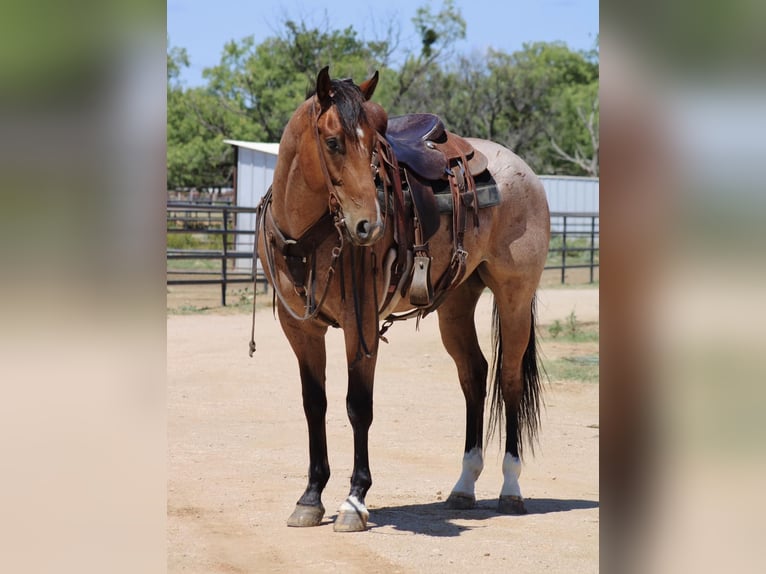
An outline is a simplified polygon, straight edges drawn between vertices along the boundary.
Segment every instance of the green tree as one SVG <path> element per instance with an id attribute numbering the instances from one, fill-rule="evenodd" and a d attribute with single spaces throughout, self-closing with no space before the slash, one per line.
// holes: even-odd
<path id="1" fill-rule="evenodd" d="M 220 185 L 230 177 L 233 159 L 230 147 L 222 142 L 225 138 L 277 142 L 292 113 L 313 87 L 318 69 L 330 64 L 332 77 L 351 77 L 359 81 L 378 69 L 381 78 L 374 98 L 392 115 L 428 111 L 440 114 L 448 128 L 457 133 L 494 140 L 516 151 L 536 172 L 597 176 L 599 111 L 598 42 L 591 52 L 574 52 L 562 43 L 534 42 L 511 54 L 495 50 L 467 55 L 457 53 L 458 42 L 465 37 L 466 23 L 453 0 L 445 0 L 437 11 L 426 5 L 417 9 L 411 21 L 420 43 L 415 50 L 400 49 L 398 19 L 389 20 L 383 37 L 363 41 L 353 28 L 332 29 L 327 18 L 323 26 L 312 26 L 301 20 L 286 19 L 280 32 L 258 44 L 252 36 L 225 44 L 219 64 L 203 71 L 206 86 L 186 90 L 179 81 L 181 70 L 190 63 L 182 47 L 168 50 L 168 185 L 172 187 Z M 399 64 L 391 64 L 396 53 Z"/>
<path id="2" fill-rule="evenodd" d="M 578 84 L 564 88 L 554 102 L 553 109 L 556 118 L 549 133 L 551 146 L 555 156 L 564 162 L 559 170 L 564 171 L 567 165 L 578 176 L 577 169 L 584 175 L 599 176 L 599 83 L 595 81 L 588 84 Z"/>
<path id="3" fill-rule="evenodd" d="M 577 175 L 599 176 L 599 116 L 598 37 L 594 49 L 581 54 L 595 72 L 587 82 L 579 82 L 563 87 L 554 99 L 553 108 L 555 120 L 549 128 L 549 137 L 552 149 L 560 163 L 556 168 L 563 171 L 568 169 Z"/>
<path id="4" fill-rule="evenodd" d="M 538 43 L 524 45 L 523 49 L 509 55 L 501 52 L 490 52 L 488 59 L 490 74 L 490 97 L 499 102 L 501 111 L 496 122 L 496 138 L 526 159 L 537 172 L 556 172 L 562 167 L 552 150 L 550 137 L 559 122 L 557 115 L 557 104 L 561 99 L 562 93 L 573 86 L 590 84 L 597 77 L 598 67 L 590 62 L 581 54 L 570 50 L 562 43 Z"/>
<path id="5" fill-rule="evenodd" d="M 180 81 L 180 76 L 182 69 L 189 66 L 189 60 L 187 51 L 183 48 L 177 47 L 173 47 L 169 49 L 167 56 L 167 63 L 166 67 L 167 71 L 167 75 L 168 87 L 175 91 L 181 90 Z"/>
<path id="6" fill-rule="evenodd" d="M 204 71 L 203 76 L 207 79 L 210 93 L 218 98 L 219 104 L 254 127 L 253 138 L 265 141 L 279 141 L 283 129 L 293 112 L 314 85 L 317 71 L 329 64 L 334 77 L 350 76 L 357 78 L 368 76 L 375 67 L 378 47 L 373 49 L 357 38 L 354 29 L 327 31 L 309 27 L 305 23 L 287 20 L 283 34 L 256 45 L 252 36 L 226 44 L 220 64 Z"/>
<path id="7" fill-rule="evenodd" d="M 390 114 L 398 114 L 416 111 L 427 111 L 434 100 L 443 99 L 434 95 L 434 88 L 443 83 L 443 72 L 440 66 L 455 54 L 455 44 L 466 37 L 466 23 L 459 10 L 455 5 L 454 0 L 445 0 L 440 10 L 434 14 L 429 5 L 418 7 L 412 21 L 421 41 L 421 52 L 406 55 L 404 63 L 396 76 L 396 86 L 390 100 L 380 100 L 382 105 L 387 108 Z"/>
<path id="8" fill-rule="evenodd" d="M 218 104 L 218 100 L 205 88 L 188 89 L 180 84 L 180 71 L 190 63 L 185 49 L 173 47 L 168 51 L 167 62 L 167 185 L 169 189 L 192 187 L 214 187 L 227 185 L 231 174 L 231 149 L 222 140 L 238 130 L 244 132 L 250 127 Z"/>

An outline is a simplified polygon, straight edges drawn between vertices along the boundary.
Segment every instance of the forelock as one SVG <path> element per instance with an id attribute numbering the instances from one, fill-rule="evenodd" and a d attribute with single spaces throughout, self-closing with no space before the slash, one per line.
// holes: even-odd
<path id="1" fill-rule="evenodd" d="M 357 128 L 367 119 L 364 108 L 364 104 L 365 100 L 360 88 L 349 79 L 336 79 L 331 81 L 332 104 L 335 105 L 340 123 L 345 135 L 349 138 L 354 141 L 359 139 Z"/>

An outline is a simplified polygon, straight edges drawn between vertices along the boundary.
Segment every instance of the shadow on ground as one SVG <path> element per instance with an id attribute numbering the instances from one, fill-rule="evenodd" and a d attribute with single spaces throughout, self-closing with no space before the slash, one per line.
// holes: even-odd
<path id="1" fill-rule="evenodd" d="M 481 522 L 489 520 L 523 520 L 525 516 L 512 516 L 500 514 L 496 511 L 497 499 L 477 501 L 476 508 L 469 510 L 455 510 L 448 508 L 445 502 L 382 507 L 371 510 L 369 525 L 371 531 L 383 527 L 391 527 L 398 531 L 441 537 L 459 536 L 462 532 L 483 526 Z M 537 498 L 525 500 L 528 516 L 599 508 L 599 502 L 590 500 Z M 465 524 L 468 520 L 476 524 Z M 451 522 L 457 520 L 462 523 Z"/>

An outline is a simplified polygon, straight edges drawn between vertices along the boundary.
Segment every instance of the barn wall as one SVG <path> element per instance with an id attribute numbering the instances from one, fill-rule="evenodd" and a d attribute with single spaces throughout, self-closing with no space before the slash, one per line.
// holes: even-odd
<path id="1" fill-rule="evenodd" d="M 551 212 L 599 213 L 599 179 L 595 178 L 552 176 L 539 176 L 546 191 Z"/>
<path id="2" fill-rule="evenodd" d="M 278 156 L 260 151 L 239 147 L 239 159 L 237 171 L 237 205 L 244 207 L 256 207 L 271 184 Z M 249 213 L 239 213 L 237 217 L 237 229 L 255 230 L 255 214 Z M 243 251 L 252 252 L 253 246 L 253 236 L 238 235 L 236 247 L 237 251 Z M 237 269 L 248 270 L 252 268 L 252 261 L 245 259 L 239 259 L 236 264 Z"/>
<path id="3" fill-rule="evenodd" d="M 558 176 L 539 176 L 545 189 L 551 213 L 599 213 L 599 178 L 593 178 Z M 594 225 L 597 233 L 599 228 L 599 223 L 598 219 L 594 221 L 590 218 L 567 217 L 567 230 L 589 230 Z M 564 231 L 564 219 L 553 215 L 551 219 L 551 229 L 554 233 Z"/>

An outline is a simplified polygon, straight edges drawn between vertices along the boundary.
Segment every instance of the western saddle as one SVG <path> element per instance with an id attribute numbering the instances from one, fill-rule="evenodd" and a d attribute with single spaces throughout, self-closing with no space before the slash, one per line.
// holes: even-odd
<path id="1" fill-rule="evenodd" d="M 487 170 L 488 160 L 466 140 L 446 130 L 441 120 L 435 115 L 422 113 L 390 117 L 383 133 L 378 133 L 372 162 L 383 211 L 391 218 L 396 246 L 392 259 L 385 264 L 389 279 L 386 293 L 378 311 L 386 311 L 385 321 L 379 333 L 380 338 L 395 321 L 424 316 L 437 308 L 450 290 L 458 285 L 465 274 L 467 254 L 463 246 L 468 211 L 472 212 L 474 228 L 479 226 L 478 209 L 499 204 L 499 193 L 495 182 Z M 266 257 L 272 277 L 274 273 L 274 253 L 280 253 L 292 280 L 295 291 L 305 299 L 305 313 L 301 316 L 284 304 L 289 313 L 301 320 L 316 318 L 336 327 L 338 323 L 324 314 L 322 308 L 336 265 L 341 263 L 342 233 L 330 210 L 298 239 L 288 238 L 277 228 L 270 210 L 271 192 L 270 188 L 257 208 L 256 237 L 261 233 L 267 244 Z M 441 213 L 452 213 L 452 254 L 449 266 L 434 283 L 430 278 L 431 260 L 428 241 L 439 229 Z M 339 232 L 340 242 L 334 250 L 326 284 L 317 292 L 314 255 L 317 247 L 334 232 Z M 409 302 L 416 308 L 404 314 L 395 314 L 393 300 L 398 289 L 404 297 L 409 287 Z M 283 297 L 275 287 L 275 300 Z M 255 345 L 251 339 L 251 357 Z"/>
<path id="2" fill-rule="evenodd" d="M 499 197 L 494 182 L 487 172 L 488 159 L 465 139 L 448 131 L 439 117 L 433 114 L 420 113 L 389 117 L 384 137 L 378 137 L 378 162 L 383 164 L 384 169 L 377 169 L 387 211 L 390 194 L 398 253 L 384 305 L 392 299 L 405 270 L 402 262 L 407 260 L 407 251 L 412 250 L 414 261 L 410 283 L 405 282 L 403 292 L 409 284 L 410 303 L 417 307 L 421 315 L 435 309 L 448 291 L 459 284 L 465 272 L 467 254 L 463 245 L 468 210 L 472 212 L 474 226 L 479 227 L 478 208 L 499 203 Z M 430 276 L 431 259 L 428 241 L 439 229 L 440 212 L 452 211 L 452 258 L 448 269 L 435 283 Z M 482 181 L 482 193 L 477 192 L 477 179 Z"/>

